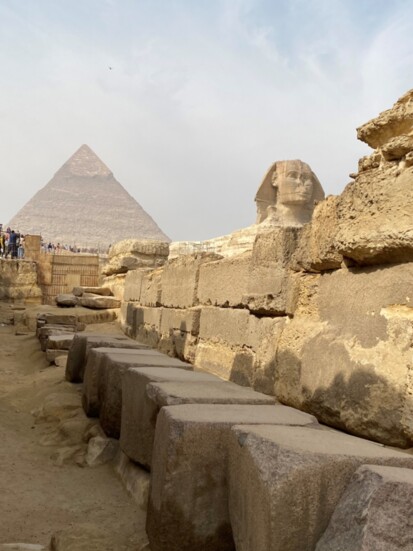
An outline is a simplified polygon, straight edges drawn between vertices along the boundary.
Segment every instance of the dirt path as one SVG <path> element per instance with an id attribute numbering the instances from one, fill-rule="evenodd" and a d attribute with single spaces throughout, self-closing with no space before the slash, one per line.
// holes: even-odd
<path id="1" fill-rule="evenodd" d="M 85 550 L 138 551 L 147 549 L 144 529 L 145 515 L 126 492 L 110 464 L 92 468 L 79 466 L 80 458 L 84 455 L 86 444 L 78 438 L 92 423 L 84 416 L 80 406 L 80 388 L 64 381 L 64 368 L 49 367 L 34 335 L 16 336 L 14 327 L 4 324 L 10 312 L 9 305 L 0 304 L 0 544 L 22 542 L 48 546 L 53 534 L 60 531 L 55 549 L 77 551 Z M 109 325 L 108 331 L 115 330 Z"/>

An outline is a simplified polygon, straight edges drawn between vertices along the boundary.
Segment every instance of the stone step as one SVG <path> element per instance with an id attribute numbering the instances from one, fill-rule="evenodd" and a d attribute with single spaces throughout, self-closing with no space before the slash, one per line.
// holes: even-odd
<path id="1" fill-rule="evenodd" d="M 213 382 L 224 383 L 218 377 L 209 373 L 188 371 L 171 367 L 167 369 L 156 367 L 149 367 L 145 368 L 130 368 L 124 373 L 122 383 L 122 418 L 120 436 L 121 448 L 128 457 L 146 468 L 150 469 L 152 461 L 152 452 L 155 435 L 155 428 L 159 411 L 159 405 L 147 396 L 147 387 L 148 383 L 174 382 L 181 385 L 190 382 Z"/>
<path id="2" fill-rule="evenodd" d="M 175 367 L 186 370 L 192 370 L 192 365 L 170 357 L 155 350 L 143 349 L 139 350 L 123 349 L 98 348 L 90 350 L 85 369 L 82 397 L 83 408 L 88 416 L 100 416 L 100 423 L 106 435 L 115 438 L 119 438 L 120 433 L 122 406 L 122 374 L 130 367 L 142 366 Z"/>
<path id="3" fill-rule="evenodd" d="M 228 443 L 232 426 L 243 424 L 306 425 L 318 422 L 314 417 L 289 407 L 277 404 L 273 405 L 205 404 L 187 404 L 163 407 L 158 416 L 152 466 L 147 529 L 153 551 L 165 548 L 183 551 L 198 549 L 206 551 L 231 551 L 235 549 L 228 513 L 228 486 L 227 477 Z M 122 419 L 122 445 L 124 434 L 123 428 L 129 418 Z M 131 428 L 136 429 L 136 422 L 131 422 Z"/>
<path id="4" fill-rule="evenodd" d="M 76 334 L 69 352 L 65 375 L 66 379 L 70 382 L 78 383 L 83 381 L 84 373 L 84 369 L 86 364 L 89 351 L 93 348 L 103 347 L 110 348 L 150 349 L 149 347 L 123 335 L 118 336 L 96 333 L 84 333 L 80 334 Z"/>
<path id="5" fill-rule="evenodd" d="M 413 468 L 413 455 L 375 443 L 322 427 L 251 426 L 234 426 L 231 430 L 229 446 L 229 510 L 234 539 L 237 551 L 312 551 L 326 529 L 336 506 L 356 470 L 363 464 L 382 465 Z"/>

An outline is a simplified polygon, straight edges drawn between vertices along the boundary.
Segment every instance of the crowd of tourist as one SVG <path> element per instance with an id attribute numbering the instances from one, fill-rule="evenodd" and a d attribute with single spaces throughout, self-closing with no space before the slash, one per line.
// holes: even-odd
<path id="1" fill-rule="evenodd" d="M 24 259 L 24 236 L 18 231 L 14 230 L 9 227 L 5 230 L 3 230 L 3 226 L 4 225 L 0 224 L 0 257 L 7 259 L 7 258 L 16 259 Z"/>

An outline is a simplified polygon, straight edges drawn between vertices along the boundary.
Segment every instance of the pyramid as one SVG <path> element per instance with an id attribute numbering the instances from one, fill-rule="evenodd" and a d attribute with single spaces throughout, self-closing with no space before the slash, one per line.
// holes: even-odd
<path id="1" fill-rule="evenodd" d="M 129 238 L 140 239 L 156 239 L 169 242 L 170 240 L 162 231 L 155 222 L 115 178 L 109 169 L 87 145 L 82 145 L 56 173 L 53 177 L 11 220 L 8 225 L 24 234 L 40 234 L 46 242 L 83 248 L 106 250 L 110 244 Z"/>

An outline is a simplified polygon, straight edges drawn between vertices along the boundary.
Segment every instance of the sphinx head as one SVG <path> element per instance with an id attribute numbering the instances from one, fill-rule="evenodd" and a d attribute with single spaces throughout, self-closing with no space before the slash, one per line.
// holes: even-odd
<path id="1" fill-rule="evenodd" d="M 324 192 L 316 176 L 312 171 L 309 165 L 299 160 L 279 161 L 272 164 L 266 174 L 256 195 L 257 211 L 257 224 L 267 219 L 278 225 L 302 225 L 310 220 L 316 203 L 324 199 Z"/>

